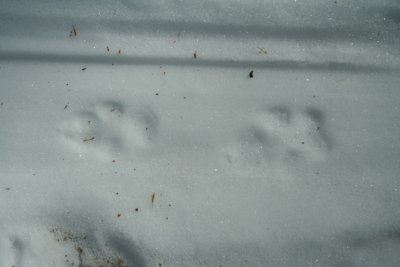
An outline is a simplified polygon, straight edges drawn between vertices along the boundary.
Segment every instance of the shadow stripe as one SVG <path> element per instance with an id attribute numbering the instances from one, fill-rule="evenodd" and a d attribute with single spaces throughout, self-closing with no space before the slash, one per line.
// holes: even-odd
<path id="1" fill-rule="evenodd" d="M 186 58 L 170 57 L 135 56 L 93 55 L 65 54 L 55 54 L 35 52 L 21 52 L 11 51 L 13 52 L 0 51 L 0 61 L 23 62 L 64 63 L 101 64 L 137 65 L 160 66 L 160 65 L 171 66 L 191 67 L 214 68 L 241 68 L 245 69 L 252 68 L 262 69 L 281 70 L 312 71 L 325 71 L 344 72 L 361 73 L 384 72 L 391 72 L 396 69 L 374 65 L 360 64 L 356 64 L 344 62 L 336 62 L 332 61 L 322 62 L 297 61 L 293 60 L 272 60 L 258 61 L 244 60 L 222 59 L 194 59 L 190 57 Z"/>

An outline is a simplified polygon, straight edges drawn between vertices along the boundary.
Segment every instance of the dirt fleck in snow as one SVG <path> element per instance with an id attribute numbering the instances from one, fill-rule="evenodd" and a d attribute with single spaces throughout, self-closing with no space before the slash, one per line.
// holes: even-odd
<path id="1" fill-rule="evenodd" d="M 254 72 L 252 69 L 249 74 L 249 77 L 252 78 L 254 77 Z"/>
<path id="2" fill-rule="evenodd" d="M 155 198 L 156 198 L 156 194 L 154 191 L 151 196 L 152 207 L 154 206 Z"/>
<path id="3" fill-rule="evenodd" d="M 72 28 L 69 33 L 69 37 L 76 37 L 78 35 L 77 32 L 77 31 L 74 25 L 72 25 Z"/>

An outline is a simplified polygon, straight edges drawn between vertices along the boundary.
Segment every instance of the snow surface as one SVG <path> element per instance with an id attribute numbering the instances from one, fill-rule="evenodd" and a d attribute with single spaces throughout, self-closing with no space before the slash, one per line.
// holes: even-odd
<path id="1" fill-rule="evenodd" d="M 72 1 L 2 1 L 0 7 L 0 267 L 65 266 L 400 266 L 400 75 L 400 3 L 394 0 L 366 1 L 211 0 L 199 1 L 166 0 Z"/>

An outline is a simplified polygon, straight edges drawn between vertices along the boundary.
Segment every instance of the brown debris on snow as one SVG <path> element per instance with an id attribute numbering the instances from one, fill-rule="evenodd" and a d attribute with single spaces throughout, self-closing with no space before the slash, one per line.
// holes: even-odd
<path id="1" fill-rule="evenodd" d="M 76 37 L 78 34 L 76 29 L 74 25 L 72 25 L 72 28 L 69 33 L 69 37 L 71 38 L 72 37 Z"/>
<path id="2" fill-rule="evenodd" d="M 155 197 L 156 199 L 156 194 L 154 191 L 151 196 L 152 207 L 154 207 Z"/>

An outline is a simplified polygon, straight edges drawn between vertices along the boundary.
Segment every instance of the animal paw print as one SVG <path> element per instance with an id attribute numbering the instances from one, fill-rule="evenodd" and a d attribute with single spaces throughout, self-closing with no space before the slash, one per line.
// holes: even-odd
<path id="1" fill-rule="evenodd" d="M 232 162 L 233 158 L 242 157 L 256 163 L 266 162 L 271 164 L 282 162 L 290 164 L 301 161 L 312 162 L 323 160 L 330 149 L 330 142 L 325 129 L 325 120 L 323 114 L 320 110 L 313 108 L 309 108 L 304 111 L 294 110 L 284 106 L 278 106 L 269 109 L 257 115 L 251 125 L 245 130 L 240 139 L 240 145 L 235 149 L 231 149 L 231 153 L 226 156 L 228 162 Z"/>
<path id="2" fill-rule="evenodd" d="M 68 146 L 72 149 L 80 153 L 93 152 L 102 157 L 111 158 L 113 154 L 117 154 L 145 148 L 149 145 L 157 130 L 157 118 L 154 112 L 149 108 L 138 108 L 134 109 L 126 106 L 119 102 L 115 101 L 106 101 L 95 105 L 92 109 L 80 112 L 75 118 L 62 124 L 60 130 Z"/>

